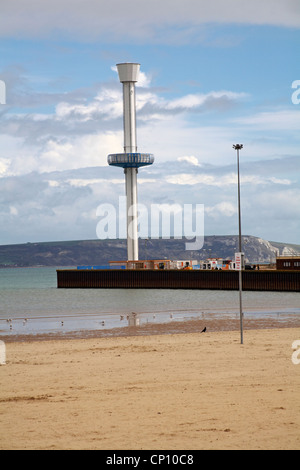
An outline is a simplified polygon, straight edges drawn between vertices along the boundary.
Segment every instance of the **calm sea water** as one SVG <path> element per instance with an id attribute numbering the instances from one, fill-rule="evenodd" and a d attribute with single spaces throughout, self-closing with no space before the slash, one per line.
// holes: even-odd
<path id="1" fill-rule="evenodd" d="M 226 315 L 230 317 L 236 317 L 239 313 L 239 301 L 238 292 L 233 291 L 189 290 L 93 289 L 57 289 L 56 268 L 17 268 L 13 269 L 0 269 L 0 335 L 30 334 L 97 329 L 106 329 L 125 326 L 132 320 L 132 312 L 136 313 L 140 323 L 155 322 L 160 323 L 201 317 L 212 314 Z M 273 316 L 300 315 L 300 293 L 258 292 L 243 292 L 243 310 L 246 316 Z"/>

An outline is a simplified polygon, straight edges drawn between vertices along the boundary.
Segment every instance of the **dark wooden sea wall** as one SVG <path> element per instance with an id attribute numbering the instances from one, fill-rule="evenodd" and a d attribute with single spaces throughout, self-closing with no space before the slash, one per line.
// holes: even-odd
<path id="1" fill-rule="evenodd" d="M 116 288 L 171 289 L 208 289 L 231 290 L 238 290 L 239 286 L 238 281 L 238 272 L 234 271 L 204 271 L 146 270 L 57 270 L 57 284 L 58 288 Z M 290 271 L 245 271 L 242 273 L 243 283 L 243 290 L 264 291 L 289 291 L 300 292 L 300 271 L 295 271 L 291 272 Z"/>

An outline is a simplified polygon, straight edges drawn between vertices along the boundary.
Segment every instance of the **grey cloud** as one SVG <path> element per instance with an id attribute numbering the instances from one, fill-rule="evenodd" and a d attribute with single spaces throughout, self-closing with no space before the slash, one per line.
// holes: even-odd
<path id="1" fill-rule="evenodd" d="M 117 207 L 119 196 L 124 196 L 125 192 L 124 184 L 114 184 L 113 179 L 123 180 L 124 176 L 121 170 L 116 171 L 108 167 L 94 167 L 44 173 L 33 173 L 17 177 L 5 177 L 0 179 L 0 218 L 2 228 L 0 238 L 0 243 L 32 241 L 96 238 L 96 227 L 97 223 L 96 210 L 99 204 L 110 202 Z M 150 170 L 139 171 L 139 179 L 157 181 L 139 184 L 139 202 L 149 207 L 152 203 L 187 204 L 204 204 L 207 209 L 205 217 L 205 234 L 237 234 L 237 219 L 235 209 L 237 202 L 237 189 L 235 184 L 225 186 L 181 185 L 170 184 L 166 180 L 166 175 L 190 172 L 192 176 L 203 173 L 210 174 L 221 181 L 227 174 L 236 170 L 234 165 L 215 166 L 204 164 L 198 167 L 185 161 L 160 163 L 156 162 Z M 294 241 L 299 230 L 297 202 L 299 198 L 299 178 L 297 162 L 293 156 L 285 158 L 244 164 L 242 168 L 244 174 L 261 174 L 284 178 L 290 176 L 293 169 L 295 183 L 287 186 L 271 182 L 266 186 L 242 185 L 242 210 L 243 232 L 259 236 L 271 232 L 276 241 Z M 86 181 L 85 185 L 76 185 L 76 181 Z"/>
<path id="2" fill-rule="evenodd" d="M 77 198 L 90 196 L 91 192 L 90 188 L 86 187 L 80 188 L 73 187 L 63 180 L 60 185 L 50 187 L 49 180 L 51 177 L 51 173 L 48 175 L 36 173 L 28 173 L 30 174 L 19 176 L 15 176 L 0 178 L 0 204 L 4 206 L 11 204 L 23 204 L 29 201 L 31 201 L 44 207 L 56 207 L 62 205 L 71 206 Z"/>
<path id="3" fill-rule="evenodd" d="M 27 70 L 22 66 L 18 65 L 14 65 L 1 70 L 1 78 L 6 83 L 7 105 L 8 109 L 15 107 L 32 109 L 47 106 L 54 106 L 61 101 L 66 101 L 70 103 L 80 103 L 93 96 L 96 92 L 99 84 L 95 83 L 88 88 L 84 87 L 68 91 L 54 91 L 44 92 L 36 91 L 30 79 L 27 75 Z M 51 81 L 49 78 L 48 83 L 48 87 L 51 91 Z"/>
<path id="4" fill-rule="evenodd" d="M 77 89 L 63 93 L 39 93 L 32 89 L 29 82 L 26 78 L 26 71 L 21 68 L 14 68 L 2 74 L 9 86 L 9 94 L 8 101 L 10 105 L 2 115 L 1 120 L 0 133 L 23 138 L 26 144 L 41 145 L 48 140 L 65 139 L 71 136 L 81 136 L 99 133 L 117 131 L 122 129 L 122 97 L 120 84 L 112 80 L 110 83 L 97 83 L 88 88 Z M 165 116 L 172 116 L 187 113 L 200 113 L 210 111 L 216 111 L 223 112 L 229 110 L 244 98 L 245 94 L 228 91 L 218 92 L 212 92 L 205 95 L 198 94 L 183 96 L 175 100 L 162 100 L 156 88 L 138 88 L 138 122 L 140 127 L 146 126 L 152 121 L 162 120 Z M 50 108 L 47 112 L 39 113 L 39 108 Z M 14 106 L 23 111 L 14 114 Z M 27 111 L 31 108 L 31 112 Z"/>
<path id="5" fill-rule="evenodd" d="M 255 175 L 286 178 L 293 178 L 293 175 L 297 180 L 300 169 L 300 161 L 299 157 L 286 155 L 278 158 L 251 161 L 251 159 L 245 162 L 241 161 L 240 164 L 240 172 L 245 175 L 253 174 Z M 163 162 L 158 165 L 157 164 L 150 168 L 152 176 L 159 176 L 160 172 L 172 175 L 183 173 L 189 173 L 195 175 L 205 173 L 205 174 L 214 175 L 218 178 L 222 179 L 226 175 L 230 173 L 236 173 L 237 168 L 235 163 L 233 164 L 218 165 L 218 166 L 207 163 L 203 163 L 198 166 L 192 164 L 187 161 L 177 161 L 173 162 Z"/>
<path id="6" fill-rule="evenodd" d="M 16 136 L 23 139 L 25 144 L 33 145 L 40 145 L 47 142 L 50 139 L 54 141 L 62 141 L 72 136 L 82 136 L 101 132 L 119 130 L 123 127 L 121 119 L 116 122 L 101 120 L 99 116 L 84 122 L 70 118 L 70 119 L 59 120 L 53 115 L 49 115 L 37 120 L 34 114 L 25 114 L 23 115 L 13 115 L 2 117 L 1 124 L 0 134 Z"/>
<path id="7" fill-rule="evenodd" d="M 48 187 L 47 183 L 43 181 L 38 173 L 33 173 L 24 176 L 16 177 L 10 177 L 0 178 L 0 205 L 4 206 L 13 203 L 24 203 L 25 201 L 29 201 L 34 200 Z"/>
<path id="8" fill-rule="evenodd" d="M 29 0 L 20 4 L 20 0 L 2 0 L 1 5 L 0 32 L 2 36 L 15 37 L 46 37 L 50 35 L 59 33 L 66 37 L 74 37 L 89 40 L 101 37 L 112 42 L 122 38 L 155 42 L 170 42 L 170 36 L 164 32 L 170 28 L 177 31 L 174 37 L 175 42 L 180 34 L 181 42 L 194 40 L 202 36 L 197 27 L 206 23 L 239 23 L 276 25 L 290 27 L 300 27 L 300 16 L 298 0 L 256 0 L 249 1 L 245 0 L 212 0 L 208 2 L 204 0 L 154 0 L 147 2 L 132 0 L 129 5 L 122 0 L 113 0 L 106 2 L 95 0 L 55 0 L 44 2 Z"/>
<path id="9" fill-rule="evenodd" d="M 53 187 L 48 180 L 48 175 L 35 173 L 27 175 L 3 178 L 0 179 L 0 216 L 1 224 L 0 243 L 3 244 L 24 242 L 24 240 L 32 241 L 80 238 L 95 238 L 94 223 L 93 219 L 87 221 L 86 212 L 96 210 L 97 202 L 90 187 L 75 187 L 65 181 Z M 75 231 L 79 233 L 79 237 L 74 236 Z"/>
<path id="10" fill-rule="evenodd" d="M 162 117 L 167 116 L 174 116 L 188 112 L 192 114 L 213 111 L 223 112 L 231 109 L 237 105 L 238 97 L 233 98 L 225 94 L 219 97 L 209 96 L 205 97 L 202 103 L 199 103 L 192 106 L 187 103 L 189 102 L 184 102 L 184 97 L 182 98 L 182 102 L 177 104 L 169 102 L 146 102 L 139 110 L 137 114 L 142 119 L 140 123 L 142 125 L 150 120 L 158 120 Z"/>
<path id="11" fill-rule="evenodd" d="M 21 67 L 12 67 L 1 72 L 1 77 L 7 85 L 7 106 L 0 108 L 0 117 L 1 121 L 0 134 L 16 136 L 23 138 L 25 143 L 32 144 L 42 143 L 50 138 L 53 139 L 92 134 L 122 128 L 122 116 L 114 118 L 104 109 L 105 101 L 102 109 L 96 98 L 97 94 L 102 89 L 114 90 L 118 86 L 113 83 L 95 83 L 90 86 L 64 92 L 38 92 L 34 90 L 26 76 L 26 71 Z M 65 116 L 60 116 L 56 108 L 64 103 L 68 110 Z M 86 110 L 85 116 L 79 111 L 80 107 Z M 14 113 L 14 107 L 21 111 Z M 39 109 L 44 109 L 40 114 Z M 95 107 L 93 103 L 98 103 Z"/>

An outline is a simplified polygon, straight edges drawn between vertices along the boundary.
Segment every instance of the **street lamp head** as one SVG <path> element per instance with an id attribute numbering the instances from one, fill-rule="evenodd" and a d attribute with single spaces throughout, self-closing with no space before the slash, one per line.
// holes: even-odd
<path id="1" fill-rule="evenodd" d="M 239 150 L 243 149 L 243 144 L 235 144 L 237 145 L 233 145 L 233 147 L 235 150 Z"/>

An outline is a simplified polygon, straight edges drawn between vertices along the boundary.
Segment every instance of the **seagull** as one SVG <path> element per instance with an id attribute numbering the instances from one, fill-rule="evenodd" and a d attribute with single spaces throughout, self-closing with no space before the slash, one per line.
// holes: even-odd
<path id="1" fill-rule="evenodd" d="M 201 332 L 201 333 L 205 333 L 207 329 L 206 326 Z"/>

